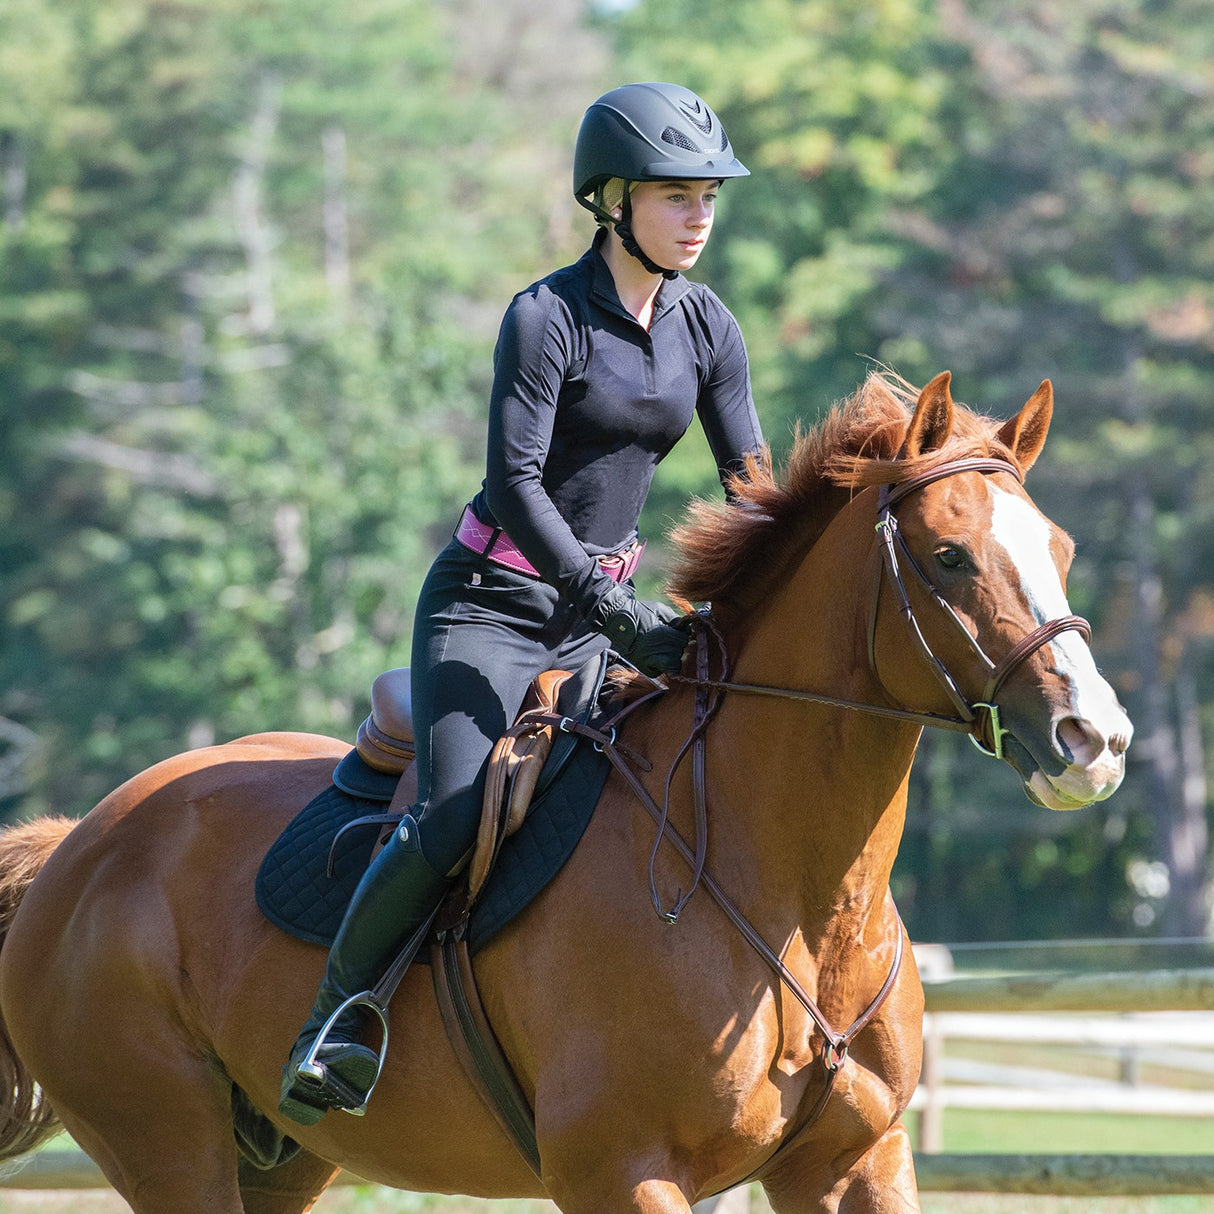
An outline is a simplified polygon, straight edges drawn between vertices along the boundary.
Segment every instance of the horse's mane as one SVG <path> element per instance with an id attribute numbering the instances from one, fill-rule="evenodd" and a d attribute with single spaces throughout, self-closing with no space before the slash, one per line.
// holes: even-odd
<path id="1" fill-rule="evenodd" d="M 715 616 L 722 622 L 747 614 L 761 602 L 794 555 L 808 551 L 850 495 L 869 485 L 899 482 L 932 466 L 961 457 L 997 455 L 1016 463 L 1011 451 L 995 437 L 1000 423 L 955 403 L 951 435 L 941 447 L 912 459 L 899 458 L 919 391 L 888 371 L 873 371 L 853 395 L 835 404 L 819 425 L 804 433 L 798 428 L 790 454 L 779 476 L 773 469 L 770 453 L 748 459 L 745 472 L 731 479 L 728 503 L 693 502 L 685 522 L 671 532 L 675 553 L 668 588 L 673 598 L 712 604 Z"/>

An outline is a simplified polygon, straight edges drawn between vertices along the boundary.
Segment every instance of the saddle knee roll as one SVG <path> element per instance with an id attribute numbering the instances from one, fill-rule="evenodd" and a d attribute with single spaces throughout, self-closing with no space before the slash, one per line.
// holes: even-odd
<path id="1" fill-rule="evenodd" d="M 396 775 L 403 774 L 415 758 L 415 752 L 411 705 L 411 677 L 409 667 L 387 670 L 374 680 L 371 691 L 372 712 L 359 727 L 355 743 L 358 753 L 369 766 L 378 771 Z"/>

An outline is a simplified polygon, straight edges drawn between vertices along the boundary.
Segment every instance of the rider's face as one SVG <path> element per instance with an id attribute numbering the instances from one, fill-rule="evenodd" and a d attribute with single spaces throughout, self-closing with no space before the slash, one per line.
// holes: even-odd
<path id="1" fill-rule="evenodd" d="M 631 194 L 632 232 L 640 247 L 652 261 L 663 267 L 684 271 L 694 266 L 707 241 L 713 225 L 715 203 L 720 183 L 716 181 L 692 181 L 638 182 Z"/>

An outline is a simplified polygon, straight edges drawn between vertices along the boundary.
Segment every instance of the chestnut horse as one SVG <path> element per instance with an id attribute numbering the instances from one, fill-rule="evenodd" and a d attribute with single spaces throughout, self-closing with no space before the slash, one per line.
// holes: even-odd
<path id="1" fill-rule="evenodd" d="M 757 1177 L 777 1212 L 918 1210 L 911 1146 L 901 1118 L 919 1078 L 923 993 L 898 916 L 888 885 L 903 826 L 910 766 L 923 723 L 966 729 L 1015 768 L 1033 802 L 1060 810 L 1107 798 L 1121 782 L 1131 726 L 1095 665 L 1063 587 L 1073 545 L 1031 502 L 1020 482 L 1044 444 L 1053 402 L 1048 382 L 1002 426 L 952 402 L 946 373 L 917 394 L 889 376 L 875 375 L 797 444 L 780 478 L 756 462 L 733 504 L 698 506 L 677 534 L 676 596 L 706 602 L 731 669 L 682 676 L 634 711 L 621 730 L 639 782 L 661 802 L 670 770 L 669 822 L 686 840 L 697 837 L 692 768 L 702 769 L 708 822 L 705 878 L 674 925 L 653 913 L 650 883 L 655 827 L 624 775 L 613 771 L 582 842 L 552 885 L 475 958 L 486 1012 L 534 1113 L 540 1163 L 536 1176 L 476 1092 L 443 1029 L 427 966 L 410 968 L 391 1005 L 393 1051 L 364 1118 L 332 1113 L 305 1129 L 276 1113 L 281 1067 L 319 979 L 325 950 L 284 935 L 257 912 L 252 887 L 261 858 L 294 814 L 327 784 L 345 743 L 305 734 L 263 734 L 172 758 L 131 779 L 76 825 L 58 818 L 11 829 L 0 843 L 4 940 L 0 961 L 0 1156 L 28 1150 L 60 1120 L 137 1214 L 300 1214 L 342 1168 L 377 1184 L 423 1192 L 551 1199 L 565 1214 L 669 1213 Z M 260 1126 L 291 1136 L 302 1148 L 280 1165 L 256 1171 L 236 1147 Z M 686 859 L 663 845 L 651 876 L 663 901 L 693 885 Z M 779 979 L 707 892 L 722 889 L 788 971 Z M 698 762 L 675 765 L 707 683 L 717 701 Z M 870 1009 L 863 1031 L 824 1038 L 822 1025 L 851 1026 Z M 263 1116 L 241 1125 L 233 1110 L 252 1106 Z"/>

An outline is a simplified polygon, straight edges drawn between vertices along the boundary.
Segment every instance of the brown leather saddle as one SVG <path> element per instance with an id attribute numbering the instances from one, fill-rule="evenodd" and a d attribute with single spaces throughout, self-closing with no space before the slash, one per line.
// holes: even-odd
<path id="1" fill-rule="evenodd" d="M 478 832 L 466 864 L 464 878 L 445 905 L 437 926 L 446 931 L 467 920 L 492 870 L 505 840 L 515 834 L 523 824 L 543 775 L 549 784 L 577 739 L 560 737 L 559 719 L 584 720 L 593 709 L 602 682 L 605 660 L 595 660 L 579 671 L 551 670 L 539 675 L 531 685 L 515 721 L 491 752 Z M 358 728 L 354 751 L 338 766 L 334 782 L 340 787 L 366 782 L 351 772 L 358 762 L 396 784 L 386 812 L 350 821 L 345 830 L 373 822 L 384 827 L 372 854 L 385 842 L 398 818 L 415 804 L 417 796 L 410 668 L 400 666 L 377 676 L 371 688 L 371 712 Z"/>

